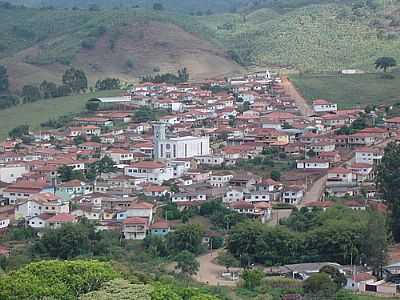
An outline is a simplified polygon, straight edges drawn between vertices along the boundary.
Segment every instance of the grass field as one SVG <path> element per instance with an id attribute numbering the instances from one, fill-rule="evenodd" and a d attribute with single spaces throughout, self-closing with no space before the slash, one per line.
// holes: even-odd
<path id="1" fill-rule="evenodd" d="M 370 104 L 391 104 L 400 101 L 400 74 L 396 74 L 394 79 L 382 79 L 380 74 L 344 75 L 292 75 L 289 77 L 305 98 L 311 101 L 317 99 L 325 99 L 338 103 L 340 108 L 346 108 L 358 106 L 364 107 Z"/>
<path id="2" fill-rule="evenodd" d="M 9 131 L 17 126 L 26 124 L 31 126 L 31 130 L 36 130 L 40 129 L 40 123 L 48 120 L 54 118 L 83 111 L 85 108 L 86 101 L 93 97 L 108 96 L 117 95 L 121 93 L 121 91 L 104 91 L 102 92 L 91 93 L 75 96 L 61 97 L 59 98 L 42 100 L 34 103 L 25 104 L 3 110 L 0 110 L 0 139 L 3 139 L 7 137 Z"/>

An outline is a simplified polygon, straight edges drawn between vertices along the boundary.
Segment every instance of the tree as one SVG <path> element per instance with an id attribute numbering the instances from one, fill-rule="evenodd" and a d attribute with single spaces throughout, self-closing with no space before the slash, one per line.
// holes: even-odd
<path id="1" fill-rule="evenodd" d="M 72 90 L 70 86 L 66 85 L 62 85 L 57 87 L 57 93 L 56 91 L 57 97 L 64 97 L 70 95 L 72 92 Z"/>
<path id="2" fill-rule="evenodd" d="M 332 266 L 328 265 L 327 265 L 323 267 L 322 267 L 319 272 L 321 273 L 325 273 L 329 275 L 331 279 L 336 285 L 338 290 L 342 288 L 346 285 L 347 281 L 346 276 L 343 274 L 336 268 Z"/>
<path id="3" fill-rule="evenodd" d="M 75 144 L 75 145 L 79 145 L 86 142 L 86 138 L 84 136 L 80 135 L 76 136 L 73 140 Z"/>
<path id="4" fill-rule="evenodd" d="M 337 287 L 328 274 L 324 273 L 317 273 L 312 275 L 304 281 L 303 287 L 305 295 L 310 295 L 316 297 L 319 299 L 323 299 L 326 297 L 330 297 L 336 293 Z"/>
<path id="5" fill-rule="evenodd" d="M 120 87 L 120 80 L 116 78 L 105 78 L 107 79 L 97 81 L 95 86 L 96 90 L 112 90 L 119 89 Z"/>
<path id="6" fill-rule="evenodd" d="M 88 293 L 80 296 L 79 300 L 108 300 L 112 299 L 139 300 L 150 300 L 153 289 L 150 285 L 140 284 L 136 283 L 132 283 L 127 280 L 121 279 L 115 279 L 104 284 L 99 290 Z"/>
<path id="7" fill-rule="evenodd" d="M 181 252 L 175 257 L 175 262 L 176 260 L 177 264 L 175 268 L 179 270 L 182 274 L 191 276 L 196 274 L 198 271 L 200 266 L 194 255 L 190 252 L 186 250 L 185 250 Z"/>
<path id="8" fill-rule="evenodd" d="M 379 57 L 375 62 L 375 68 L 378 69 L 382 69 L 386 74 L 387 69 L 393 67 L 395 67 L 397 64 L 396 60 L 392 57 Z"/>
<path id="9" fill-rule="evenodd" d="M 93 170 L 98 176 L 101 176 L 101 174 L 108 173 L 115 171 L 115 163 L 112 159 L 112 158 L 106 155 L 101 159 L 90 165 L 89 169 Z"/>
<path id="10" fill-rule="evenodd" d="M 105 262 L 80 260 L 70 261 L 49 260 L 31 263 L 16 271 L 12 272 L 5 276 L 0 281 L 0 299 L 5 300 L 44 299 L 76 299 L 82 294 L 98 289 L 106 282 L 115 278 L 117 274 L 113 270 L 110 264 Z"/>
<path id="11" fill-rule="evenodd" d="M 139 122 L 146 122 L 155 120 L 155 114 L 153 110 L 148 107 L 142 107 L 135 111 L 135 119 Z"/>
<path id="12" fill-rule="evenodd" d="M 374 274 L 378 275 L 381 268 L 385 263 L 386 259 L 388 243 L 388 238 L 386 230 L 385 218 L 382 214 L 375 212 L 371 212 L 367 224 L 365 237 L 362 240 L 362 252 L 364 256 L 365 263 L 372 268 Z"/>
<path id="13" fill-rule="evenodd" d="M 181 82 L 187 82 L 189 79 L 189 74 L 186 67 L 185 67 L 182 69 L 178 70 L 178 77 Z"/>
<path id="14" fill-rule="evenodd" d="M 162 3 L 154 3 L 153 6 L 153 10 L 161 11 L 164 10 L 164 7 Z"/>
<path id="15" fill-rule="evenodd" d="M 58 175 L 58 178 L 63 182 L 65 182 L 76 179 L 79 180 L 85 180 L 84 175 L 81 171 L 75 170 L 70 166 L 63 165 L 65 166 L 61 166 L 57 171 Z"/>
<path id="16" fill-rule="evenodd" d="M 281 177 L 281 173 L 279 171 L 275 170 L 271 171 L 271 179 L 276 180 L 274 181 L 279 181 Z"/>
<path id="17" fill-rule="evenodd" d="M 85 91 L 88 87 L 87 77 L 86 77 L 85 73 L 81 70 L 73 68 L 71 68 L 66 70 L 62 78 L 62 80 L 63 84 L 69 87 L 74 93 L 78 93 L 82 91 Z"/>
<path id="18" fill-rule="evenodd" d="M 8 134 L 10 138 L 21 138 L 26 135 L 29 135 L 29 129 L 30 129 L 28 125 L 21 125 L 12 129 Z"/>
<path id="19" fill-rule="evenodd" d="M 257 269 L 252 269 L 254 270 L 248 269 L 247 269 L 243 272 L 242 277 L 243 281 L 244 279 L 244 287 L 248 289 L 254 289 L 260 285 L 261 284 L 261 280 L 264 278 L 264 274 L 261 270 Z"/>
<path id="20" fill-rule="evenodd" d="M 223 265 L 227 270 L 228 273 L 230 269 L 232 267 L 238 266 L 239 265 L 239 261 L 233 256 L 229 253 L 225 253 L 223 254 L 218 256 L 218 263 Z"/>
<path id="21" fill-rule="evenodd" d="M 34 102 L 40 99 L 41 97 L 40 91 L 39 88 L 36 87 L 31 85 L 24 85 L 22 91 L 23 102 L 26 103 Z"/>
<path id="22" fill-rule="evenodd" d="M 390 143 L 385 149 L 384 155 L 382 159 L 381 163 L 378 168 L 377 181 L 377 185 L 379 189 L 383 194 L 383 198 L 387 201 L 390 211 L 390 225 L 392 230 L 392 234 L 395 241 L 398 242 L 400 241 L 400 144 Z"/>
<path id="23" fill-rule="evenodd" d="M 9 87 L 9 82 L 8 78 L 7 69 L 5 66 L 1 65 L 0 66 L 0 93 L 3 92 L 7 91 Z"/>
<path id="24" fill-rule="evenodd" d="M 168 234 L 167 239 L 168 246 L 171 251 L 177 253 L 181 251 L 187 250 L 188 251 L 196 254 L 200 252 L 201 248 L 201 243 L 203 235 L 203 231 L 200 225 L 194 224 L 187 224 L 176 227 L 178 228 L 175 231 Z"/>
<path id="25" fill-rule="evenodd" d="M 94 112 L 92 111 L 97 111 L 100 105 L 99 102 L 92 101 L 88 101 L 86 104 L 86 109 L 89 111 Z"/>
<path id="26" fill-rule="evenodd" d="M 57 86 L 56 84 L 52 82 L 47 82 L 46 80 L 41 83 L 39 89 L 45 99 L 50 98 L 57 97 Z"/>

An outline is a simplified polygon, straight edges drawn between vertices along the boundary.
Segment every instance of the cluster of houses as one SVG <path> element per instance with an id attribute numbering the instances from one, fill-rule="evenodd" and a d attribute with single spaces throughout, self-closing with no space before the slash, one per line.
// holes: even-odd
<path id="1" fill-rule="evenodd" d="M 272 218 L 274 203 L 281 203 L 326 209 L 335 203 L 322 200 L 328 197 L 336 198 L 347 197 L 375 200 L 377 196 L 374 180 L 376 168 L 383 156 L 383 149 L 389 140 L 396 140 L 400 129 L 400 118 L 387 119 L 384 127 L 364 129 L 349 135 L 337 135 L 335 130 L 352 124 L 364 112 L 359 109 L 339 110 L 336 104 L 325 100 L 313 101 L 313 115 L 302 115 L 293 98 L 286 94 L 280 79 L 267 71 L 227 80 L 208 80 L 200 82 L 176 84 L 143 83 L 138 85 L 121 97 L 97 98 L 89 101 L 98 104 L 98 110 L 75 118 L 62 129 L 32 132 L 33 142 L 26 144 L 17 139 L 8 139 L 0 144 L 0 231 L 14 223 L 38 229 L 55 228 L 83 217 L 95 221 L 100 230 L 117 230 L 126 239 L 143 239 L 148 234 L 167 234 L 171 229 L 171 222 L 157 217 L 157 210 L 166 201 L 171 201 L 181 210 L 199 206 L 206 201 L 215 200 L 221 201 L 230 209 L 265 222 Z M 275 180 L 254 171 L 239 168 L 241 162 L 263 156 L 269 149 L 293 163 L 293 169 Z M 77 179 L 62 182 L 59 178 L 59 168 L 67 166 L 84 174 L 89 173 L 91 165 L 106 156 L 113 160 L 115 171 L 99 175 L 93 181 Z M 303 203 L 309 188 L 324 177 L 320 195 Z M 150 109 L 159 113 L 157 121 L 141 118 L 137 112 Z M 364 209 L 371 204 L 366 201 L 350 201 L 346 204 L 353 209 Z"/>
<path id="2" fill-rule="evenodd" d="M 383 156 L 382 143 L 394 138 L 399 127 L 396 117 L 388 120 L 384 128 L 366 128 L 350 135 L 336 135 L 335 129 L 350 125 L 363 113 L 360 109 L 338 110 L 336 104 L 323 100 L 315 100 L 312 106 L 314 114 L 310 116 L 301 115 L 294 99 L 287 95 L 279 79 L 267 71 L 227 80 L 209 80 L 195 83 L 171 84 L 142 83 L 121 97 L 97 98 L 89 101 L 98 103 L 99 110 L 92 114 L 76 117 L 63 130 L 49 130 L 32 133 L 34 141 L 29 145 L 10 139 L 0 144 L 0 202 L 6 208 L 14 208 L 12 220 L 24 220 L 27 225 L 37 229 L 75 221 L 82 216 L 98 221 L 102 228 L 119 228 L 127 239 L 141 239 L 153 226 L 157 200 L 168 198 L 182 210 L 210 200 L 220 200 L 233 210 L 268 222 L 272 215 L 272 203 L 279 202 L 294 205 L 300 205 L 311 181 L 319 177 L 326 176 L 325 188 L 321 196 L 314 199 L 317 203 L 326 195 L 337 197 L 362 195 L 371 198 L 375 197 L 374 177 L 377 165 Z M 244 160 L 256 158 L 269 149 L 282 153 L 293 161 L 296 168 L 289 174 L 284 174 L 279 182 L 256 174 L 235 169 L 235 165 Z M 112 159 L 117 170 L 111 174 L 101 174 L 96 181 L 72 180 L 60 183 L 58 171 L 63 165 L 86 174 L 92 164 L 105 156 Z M 140 121 L 136 111 L 147 108 L 161 112 L 157 122 Z M 140 228 L 145 234 L 129 235 L 125 227 Z M 151 200 L 144 203 L 142 195 Z M 3 227 L 11 221 L 1 221 Z M 75 143 L 79 136 L 82 142 Z"/>

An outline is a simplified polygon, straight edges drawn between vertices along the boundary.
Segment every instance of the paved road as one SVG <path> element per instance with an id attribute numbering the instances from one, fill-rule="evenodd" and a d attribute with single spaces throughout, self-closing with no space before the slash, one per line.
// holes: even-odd
<path id="1" fill-rule="evenodd" d="M 286 77 L 286 76 L 282 78 L 282 86 L 286 94 L 295 100 L 296 104 L 299 109 L 300 113 L 304 116 L 308 116 L 313 115 L 313 111 L 309 105 L 307 101 L 298 91 L 290 80 Z"/>

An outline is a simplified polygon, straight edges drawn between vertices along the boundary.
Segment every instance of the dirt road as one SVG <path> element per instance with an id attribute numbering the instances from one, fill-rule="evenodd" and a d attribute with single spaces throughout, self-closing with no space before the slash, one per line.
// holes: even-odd
<path id="1" fill-rule="evenodd" d="M 209 285 L 216 286 L 220 285 L 221 286 L 235 286 L 237 282 L 235 281 L 224 280 L 221 278 L 221 274 L 226 271 L 225 267 L 218 265 L 213 261 L 218 255 L 217 251 L 214 251 L 207 254 L 198 257 L 197 260 L 199 262 L 200 266 L 198 273 L 193 277 L 196 281 L 208 284 Z M 237 268 L 230 268 L 231 272 L 232 271 L 240 270 Z"/>
<path id="2" fill-rule="evenodd" d="M 313 111 L 307 102 L 307 101 L 298 91 L 290 80 L 285 76 L 283 77 L 282 78 L 282 86 L 286 94 L 295 100 L 296 104 L 299 109 L 300 113 L 304 116 L 309 116 L 313 114 Z"/>
<path id="3" fill-rule="evenodd" d="M 306 191 L 302 202 L 300 203 L 299 207 L 305 206 L 309 203 L 311 202 L 320 201 L 324 192 L 327 176 L 325 175 L 314 182 L 310 188 Z"/>

